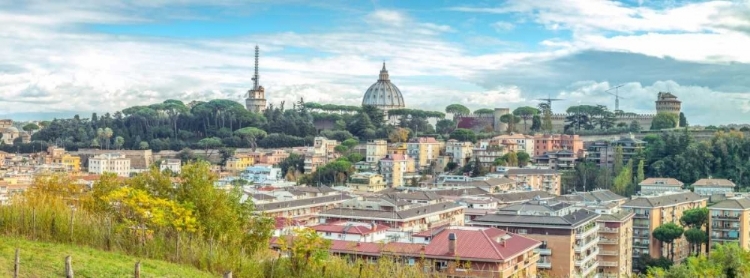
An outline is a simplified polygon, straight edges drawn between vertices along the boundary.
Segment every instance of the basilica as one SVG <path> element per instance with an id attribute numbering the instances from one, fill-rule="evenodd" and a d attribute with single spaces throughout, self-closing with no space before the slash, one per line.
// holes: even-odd
<path id="1" fill-rule="evenodd" d="M 405 108 L 404 100 L 401 92 L 396 85 L 391 82 L 389 78 L 389 75 L 384 62 L 377 81 L 367 89 L 362 101 L 362 105 L 372 105 L 386 112 L 392 109 L 398 109 Z"/>

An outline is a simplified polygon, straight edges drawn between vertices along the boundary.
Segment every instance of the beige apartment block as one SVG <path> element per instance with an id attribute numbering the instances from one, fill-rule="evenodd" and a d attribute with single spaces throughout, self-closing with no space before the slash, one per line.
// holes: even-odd
<path id="1" fill-rule="evenodd" d="M 386 140 L 369 140 L 366 145 L 366 162 L 374 164 L 378 163 L 380 159 L 384 158 L 388 153 L 388 146 Z"/>
<path id="2" fill-rule="evenodd" d="M 710 229 L 709 246 L 731 242 L 734 242 L 746 250 L 750 250 L 750 199 L 744 198 L 736 198 L 722 201 L 710 207 L 709 208 L 709 225 Z"/>
<path id="3" fill-rule="evenodd" d="M 407 143 L 407 154 L 415 158 L 416 166 L 419 169 L 423 170 L 428 168 L 437 158 L 440 154 L 441 147 L 441 143 L 434 138 L 430 137 L 422 137 L 418 138 L 414 138 Z"/>
<path id="4" fill-rule="evenodd" d="M 599 233 L 600 235 L 599 245 L 600 249 L 599 254 L 599 278 L 610 278 L 631 277 L 632 273 L 632 226 L 634 213 L 627 211 L 620 211 L 613 213 L 604 213 L 597 221 L 600 227 Z"/>

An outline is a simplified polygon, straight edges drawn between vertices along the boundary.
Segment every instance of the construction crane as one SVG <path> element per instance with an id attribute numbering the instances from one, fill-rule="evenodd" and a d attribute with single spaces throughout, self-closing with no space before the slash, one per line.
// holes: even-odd
<path id="1" fill-rule="evenodd" d="M 619 88 L 625 85 L 621 84 L 611 88 L 605 91 L 607 93 L 615 96 L 615 111 L 619 111 L 619 102 L 620 98 L 627 99 L 621 96 L 620 97 L 618 88 Z M 615 93 L 610 92 L 611 90 L 615 90 Z"/>
<path id="2" fill-rule="evenodd" d="M 550 97 L 552 96 L 548 96 L 548 98 L 540 98 L 536 100 L 538 100 L 545 101 L 547 104 L 547 110 L 548 108 L 551 112 L 552 110 L 552 102 L 555 101 L 559 101 L 564 99 L 554 99 Z"/>

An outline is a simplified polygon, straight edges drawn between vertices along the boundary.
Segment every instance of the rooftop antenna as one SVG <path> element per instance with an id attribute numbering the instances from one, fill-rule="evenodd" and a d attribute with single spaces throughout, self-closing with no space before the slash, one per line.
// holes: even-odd
<path id="1" fill-rule="evenodd" d="M 624 98 L 619 95 L 619 90 L 617 89 L 625 85 L 621 84 L 604 91 L 607 92 L 607 93 L 615 96 L 615 111 L 619 111 L 619 102 L 620 98 Z M 611 93 L 610 91 L 615 89 L 615 93 Z"/>
<path id="2" fill-rule="evenodd" d="M 548 93 L 548 98 L 540 98 L 536 100 L 546 101 L 548 107 L 547 107 L 551 112 L 552 108 L 552 102 L 555 101 L 559 101 L 564 99 L 553 99 Z"/>
<path id="3" fill-rule="evenodd" d="M 254 75 L 252 79 L 254 83 L 253 89 L 258 91 L 259 87 L 259 48 L 257 44 L 255 47 L 255 56 L 254 71 Z"/>

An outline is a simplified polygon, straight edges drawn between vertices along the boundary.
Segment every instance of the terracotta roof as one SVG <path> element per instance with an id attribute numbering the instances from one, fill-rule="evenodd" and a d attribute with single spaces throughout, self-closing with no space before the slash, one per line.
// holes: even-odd
<path id="1" fill-rule="evenodd" d="M 682 186 L 683 184 L 682 182 L 676 179 L 672 178 L 648 178 L 644 180 L 638 184 L 642 186 L 645 185 L 651 185 L 670 186 Z"/>
<path id="2" fill-rule="evenodd" d="M 286 227 L 301 226 L 301 224 L 299 221 L 289 218 L 280 217 L 276 217 L 275 220 L 275 229 L 281 229 Z"/>
<path id="3" fill-rule="evenodd" d="M 389 226 L 375 224 L 374 229 L 370 224 L 366 225 L 354 225 L 348 224 L 344 223 L 332 224 L 322 224 L 311 227 L 314 230 L 320 232 L 343 233 L 349 234 L 366 235 L 376 232 L 389 229 Z"/>
<path id="4" fill-rule="evenodd" d="M 420 137 L 418 138 L 414 138 L 409 141 L 411 143 L 439 143 L 435 138 L 431 137 Z"/>
<path id="5" fill-rule="evenodd" d="M 750 199 L 744 198 L 739 198 L 735 199 L 728 199 L 720 202 L 708 208 L 711 209 L 741 209 L 743 210 L 750 209 Z"/>
<path id="6" fill-rule="evenodd" d="M 520 192 L 503 193 L 493 194 L 489 195 L 493 197 L 503 203 L 508 203 L 526 201 L 531 200 L 538 196 L 541 199 L 551 199 L 557 196 L 545 191 L 522 191 Z"/>
<path id="7" fill-rule="evenodd" d="M 366 221 L 369 218 L 386 219 L 403 220 L 415 218 L 421 215 L 422 216 L 439 212 L 451 211 L 463 208 L 459 205 L 454 203 L 443 202 L 435 204 L 419 206 L 403 210 L 392 211 L 388 211 L 365 209 L 344 209 L 338 208 L 326 210 L 319 213 L 320 217 L 326 215 L 333 217 L 341 217 L 358 218 Z"/>
<path id="8" fill-rule="evenodd" d="M 381 161 L 386 160 L 384 161 L 402 160 L 407 160 L 407 156 L 402 154 L 390 154 L 383 158 L 382 157 Z"/>
<path id="9" fill-rule="evenodd" d="M 725 179 L 714 179 L 708 178 L 710 179 L 701 179 L 692 184 L 695 186 L 701 187 L 703 186 L 708 187 L 734 187 L 735 185 L 732 181 Z"/>
<path id="10" fill-rule="evenodd" d="M 327 196 L 299 199 L 279 202 L 275 202 L 262 204 L 255 204 L 255 209 L 260 212 L 271 210 L 287 210 L 299 207 L 323 204 L 333 202 L 339 202 L 351 199 L 352 197 L 348 195 L 344 194 L 336 194 Z"/>

